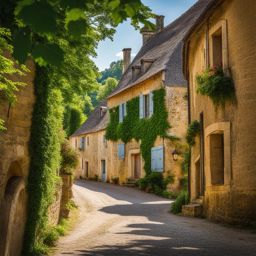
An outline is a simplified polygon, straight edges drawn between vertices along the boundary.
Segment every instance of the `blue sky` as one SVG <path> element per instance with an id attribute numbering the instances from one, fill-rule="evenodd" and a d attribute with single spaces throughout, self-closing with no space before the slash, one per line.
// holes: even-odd
<path id="1" fill-rule="evenodd" d="M 99 69 L 103 70 L 108 67 L 111 62 L 121 59 L 121 52 L 123 48 L 132 48 L 132 56 L 136 55 L 141 47 L 142 43 L 142 39 L 139 31 L 134 29 L 129 23 L 129 21 L 119 25 L 112 41 L 108 39 L 104 41 L 100 42 L 97 51 L 97 56 L 94 60 Z M 167 25 L 177 18 L 196 2 L 196 0 L 142 0 L 143 3 L 151 8 L 154 13 L 165 16 L 165 25 Z"/>

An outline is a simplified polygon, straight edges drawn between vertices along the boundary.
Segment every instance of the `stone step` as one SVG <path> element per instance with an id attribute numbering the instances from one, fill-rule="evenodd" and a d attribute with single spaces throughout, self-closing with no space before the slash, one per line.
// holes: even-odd
<path id="1" fill-rule="evenodd" d="M 193 203 L 186 205 L 182 206 L 182 215 L 186 216 L 195 217 L 202 217 L 203 209 L 201 204 L 198 204 Z"/>

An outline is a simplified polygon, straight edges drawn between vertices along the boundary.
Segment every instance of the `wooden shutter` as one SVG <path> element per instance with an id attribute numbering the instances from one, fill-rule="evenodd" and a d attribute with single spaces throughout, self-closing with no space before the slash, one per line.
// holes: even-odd
<path id="1" fill-rule="evenodd" d="M 123 118 L 121 117 L 123 117 L 122 112 L 122 104 L 120 104 L 119 107 L 119 123 L 122 123 L 123 122 Z"/>
<path id="2" fill-rule="evenodd" d="M 151 149 L 151 170 L 155 172 L 162 172 L 163 170 L 163 146 L 158 146 L 160 147 L 155 147 Z"/>
<path id="3" fill-rule="evenodd" d="M 153 96 L 153 92 L 150 92 L 149 97 L 149 116 L 152 116 L 154 111 L 154 105 Z"/>
<path id="4" fill-rule="evenodd" d="M 140 102 L 139 107 L 139 112 L 140 118 L 141 120 L 144 116 L 144 110 L 143 112 L 144 108 L 144 103 L 143 105 L 144 101 L 144 98 L 142 94 L 141 93 L 139 100 L 140 101 L 139 104 Z"/>

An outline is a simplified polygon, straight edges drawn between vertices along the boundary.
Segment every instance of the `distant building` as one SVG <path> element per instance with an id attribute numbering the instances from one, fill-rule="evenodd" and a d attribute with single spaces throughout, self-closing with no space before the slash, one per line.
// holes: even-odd
<path id="1" fill-rule="evenodd" d="M 140 120 L 148 120 L 153 117 L 159 106 L 157 102 L 154 102 L 154 93 L 162 88 L 165 92 L 164 104 L 167 111 L 167 121 L 170 126 L 166 131 L 166 136 L 158 136 L 150 149 L 150 158 L 151 171 L 161 172 L 166 176 L 172 175 L 174 178 L 174 184 L 169 188 L 173 190 L 179 190 L 181 186 L 183 175 L 181 165 L 183 159 L 182 155 L 186 148 L 185 137 L 187 129 L 188 118 L 187 83 L 182 71 L 183 63 L 183 40 L 193 26 L 200 18 L 207 8 L 210 1 L 200 1 L 184 14 L 168 26 L 164 27 L 164 16 L 156 16 L 156 32 L 145 28 L 141 30 L 143 46 L 131 63 L 131 48 L 123 49 L 123 74 L 118 86 L 107 99 L 107 105 L 109 112 L 115 108 L 118 113 L 118 121 L 121 125 L 125 120 L 127 113 L 127 103 L 135 98 L 139 99 L 136 111 Z M 103 150 L 103 141 L 104 131 L 107 126 L 106 121 L 109 115 L 99 118 L 99 106 L 91 115 L 85 123 L 72 137 L 73 145 L 84 148 L 81 152 L 81 166 L 76 176 L 88 177 L 92 177 L 96 175 L 100 178 L 104 170 L 102 161 L 105 161 L 107 173 L 107 180 L 111 181 L 114 178 L 118 178 L 120 183 L 125 183 L 129 180 L 136 180 L 145 176 L 146 173 L 144 168 L 145 162 L 142 156 L 141 147 L 142 142 L 133 138 L 126 144 L 122 140 L 114 141 L 109 140 L 107 143 L 107 148 Z M 86 147 L 86 136 L 90 138 L 90 147 Z M 180 141 L 173 141 L 168 138 L 176 136 Z M 174 152 L 179 156 L 173 157 Z"/>
<path id="2" fill-rule="evenodd" d="M 182 209 L 186 213 L 197 214 L 196 208 L 203 205 L 203 215 L 210 219 L 232 223 L 239 222 L 245 223 L 256 220 L 256 136 L 254 130 L 256 126 L 256 89 L 255 85 L 256 77 L 255 67 L 256 63 L 256 35 L 255 31 L 256 23 L 256 0 L 250 0 L 243 1 L 237 0 L 213 0 L 210 4 L 202 18 L 195 25 L 186 39 L 184 60 L 185 59 L 184 71 L 189 82 L 189 110 L 190 122 L 196 120 L 200 122 L 201 130 L 191 151 L 190 176 L 190 197 L 192 204 Z M 226 103 L 224 108 L 219 107 L 217 110 L 210 98 L 197 93 L 196 76 L 208 68 L 221 67 L 226 77 L 231 77 L 234 83 L 236 98 L 236 103 Z"/>

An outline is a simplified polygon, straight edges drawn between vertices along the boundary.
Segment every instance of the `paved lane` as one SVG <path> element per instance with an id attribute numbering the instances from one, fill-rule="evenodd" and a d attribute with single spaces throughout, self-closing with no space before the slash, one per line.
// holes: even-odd
<path id="1" fill-rule="evenodd" d="M 171 201 L 130 188 L 97 182 L 87 181 L 78 181 L 73 189 L 76 203 L 78 204 L 80 213 L 78 222 L 72 232 L 68 235 L 60 240 L 57 251 L 55 255 L 78 255 L 99 256 L 103 255 L 134 256 L 138 255 L 175 256 L 256 256 L 256 235 L 245 231 L 236 230 L 211 223 L 202 219 L 189 218 L 176 216 L 168 213 Z"/>

